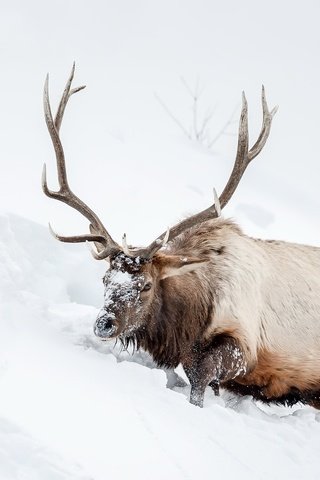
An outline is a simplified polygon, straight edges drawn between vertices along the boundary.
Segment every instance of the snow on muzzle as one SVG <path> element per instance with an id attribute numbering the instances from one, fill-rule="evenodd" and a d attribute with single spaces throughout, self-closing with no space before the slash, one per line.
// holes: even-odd
<path id="1" fill-rule="evenodd" d="M 94 333 L 97 337 L 102 338 L 109 338 L 114 334 L 117 329 L 115 318 L 114 314 L 109 312 L 109 314 L 105 309 L 101 309 L 94 325 Z"/>

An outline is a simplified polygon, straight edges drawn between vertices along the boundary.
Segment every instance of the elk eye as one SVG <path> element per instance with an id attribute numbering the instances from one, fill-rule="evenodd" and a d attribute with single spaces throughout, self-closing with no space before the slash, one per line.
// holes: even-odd
<path id="1" fill-rule="evenodd" d="M 147 291 L 151 289 L 152 285 L 152 284 L 151 282 L 147 282 L 142 289 L 142 291 Z"/>

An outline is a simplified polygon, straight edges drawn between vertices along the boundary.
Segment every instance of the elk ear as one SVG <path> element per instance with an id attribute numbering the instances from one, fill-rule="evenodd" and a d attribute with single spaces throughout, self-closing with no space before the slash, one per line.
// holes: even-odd
<path id="1" fill-rule="evenodd" d="M 191 272 L 202 266 L 208 260 L 195 257 L 191 257 L 178 255 L 162 255 L 157 258 L 157 263 L 160 268 L 160 279 L 163 279 L 174 276 L 181 275 Z"/>

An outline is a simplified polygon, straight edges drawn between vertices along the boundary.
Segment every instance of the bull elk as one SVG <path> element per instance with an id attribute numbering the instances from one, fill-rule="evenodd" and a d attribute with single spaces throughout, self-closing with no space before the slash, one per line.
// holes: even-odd
<path id="1" fill-rule="evenodd" d="M 93 242 L 96 248 L 90 248 L 95 259 L 109 261 L 109 267 L 104 277 L 104 304 L 94 324 L 94 334 L 104 340 L 117 338 L 126 346 L 132 345 L 147 350 L 159 366 L 174 368 L 181 363 L 191 384 L 190 402 L 202 407 L 205 389 L 209 384 L 218 395 L 220 386 L 241 395 L 249 394 L 265 403 L 274 402 L 290 405 L 300 401 L 320 408 L 320 248 L 278 241 L 249 238 L 234 222 L 220 217 L 220 213 L 234 193 L 247 166 L 261 151 L 267 141 L 276 107 L 269 112 L 263 88 L 262 93 L 263 123 L 256 143 L 249 150 L 247 101 L 243 93 L 236 159 L 229 179 L 220 197 L 215 196 L 213 205 L 201 212 L 187 218 L 163 233 L 145 248 L 128 247 L 125 234 L 121 246 L 114 241 L 96 214 L 70 190 L 67 178 L 64 153 L 59 133 L 66 105 L 71 95 L 83 88 L 71 88 L 74 72 L 74 66 L 53 120 L 48 95 L 48 77 L 45 84 L 44 95 L 45 119 L 55 151 L 60 189 L 52 192 L 47 185 L 45 166 L 43 172 L 42 189 L 47 196 L 63 202 L 80 212 L 89 221 L 90 233 L 74 236 L 61 236 L 51 231 L 55 238 L 63 242 Z"/>

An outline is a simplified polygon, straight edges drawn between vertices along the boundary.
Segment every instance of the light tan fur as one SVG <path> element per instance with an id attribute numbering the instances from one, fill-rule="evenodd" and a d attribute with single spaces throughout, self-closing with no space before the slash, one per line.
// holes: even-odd
<path id="1" fill-rule="evenodd" d="M 243 234 L 238 226 L 227 220 L 217 219 L 205 223 L 187 232 L 173 244 L 172 250 L 176 255 L 182 247 L 185 254 L 200 257 L 207 256 L 209 261 L 193 273 L 201 278 L 203 286 L 207 284 L 209 296 L 211 284 L 216 294 L 216 307 L 205 333 L 207 339 L 221 333 L 226 333 L 237 339 L 241 345 L 248 361 L 248 374 L 242 379 L 242 383 L 263 386 L 266 397 L 280 396 L 287 393 L 292 387 L 304 390 L 320 388 L 320 248 L 279 241 L 273 241 L 254 239 Z"/>

